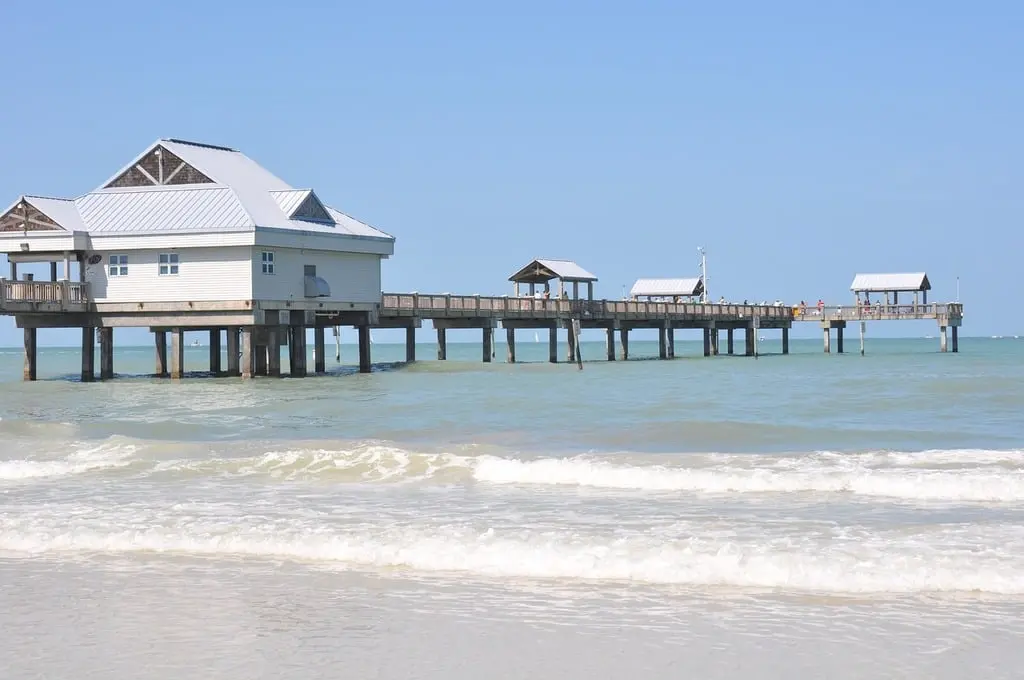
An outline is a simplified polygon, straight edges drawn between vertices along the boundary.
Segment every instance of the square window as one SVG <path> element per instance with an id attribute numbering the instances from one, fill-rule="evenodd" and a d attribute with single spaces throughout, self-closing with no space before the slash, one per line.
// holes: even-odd
<path id="1" fill-rule="evenodd" d="M 261 256 L 262 274 L 274 275 L 275 269 L 274 253 L 269 251 L 262 251 Z"/>
<path id="2" fill-rule="evenodd" d="M 159 255 L 159 275 L 177 275 L 179 272 L 179 253 L 163 253 Z"/>
<path id="3" fill-rule="evenodd" d="M 128 272 L 128 259 L 127 255 L 110 255 L 109 258 L 108 271 L 108 275 L 112 277 L 117 276 L 127 276 Z"/>

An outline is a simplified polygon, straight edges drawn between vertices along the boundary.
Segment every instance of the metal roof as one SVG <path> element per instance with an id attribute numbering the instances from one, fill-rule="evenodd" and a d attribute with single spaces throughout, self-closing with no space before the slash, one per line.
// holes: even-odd
<path id="1" fill-rule="evenodd" d="M 634 284 L 630 292 L 631 297 L 638 297 L 642 296 L 653 297 L 698 296 L 704 291 L 701 278 L 648 278 L 646 279 L 638 279 Z"/>
<path id="2" fill-rule="evenodd" d="M 296 190 L 244 154 L 230 148 L 171 139 L 161 139 L 156 141 L 97 190 L 73 200 L 29 198 L 31 204 L 67 229 L 101 233 L 214 232 L 231 230 L 267 228 L 385 239 L 394 241 L 394 237 L 320 203 L 326 211 L 324 220 L 296 219 L 292 216 L 314 192 L 310 189 Z M 157 147 L 162 147 L 212 181 L 204 184 L 161 184 L 107 187 L 111 182 L 152 154 Z"/>
<path id="3" fill-rule="evenodd" d="M 916 273 L 878 274 L 856 274 L 849 290 L 856 292 L 926 291 L 932 289 L 925 272 Z"/>
<path id="4" fill-rule="evenodd" d="M 569 260 L 547 259 L 535 259 L 510 277 L 510 281 L 541 283 L 557 278 L 567 281 L 593 282 L 598 280 L 596 276 L 581 267 L 576 263 Z"/>
<path id="5" fill-rule="evenodd" d="M 214 185 L 184 185 L 175 188 L 163 187 L 153 190 L 126 190 L 94 192 L 77 199 L 76 204 L 91 233 L 119 233 L 199 231 L 219 231 L 252 228 L 254 223 L 231 189 Z"/>

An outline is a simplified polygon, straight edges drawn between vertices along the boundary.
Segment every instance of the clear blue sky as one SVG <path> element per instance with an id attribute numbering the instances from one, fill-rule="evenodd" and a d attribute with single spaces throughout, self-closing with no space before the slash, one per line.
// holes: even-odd
<path id="1" fill-rule="evenodd" d="M 74 196 L 93 188 L 159 136 L 234 145 L 295 186 L 313 186 L 329 203 L 397 236 L 396 255 L 383 265 L 386 290 L 508 294 L 507 275 L 535 256 L 572 258 L 599 275 L 598 294 L 615 298 L 639 276 L 696 275 L 696 246 L 708 248 L 712 297 L 846 301 L 855 271 L 928 271 L 936 300 L 953 300 L 957 275 L 967 310 L 964 334 L 1024 334 L 1024 321 L 998 312 L 1020 302 L 1024 168 L 1023 3 L 1011 2 L 572 2 L 476 2 L 180 2 L 11 3 L 5 10 L 4 54 L 0 67 L 6 102 L 0 109 L 0 200 L 6 205 L 22 193 Z M 0 319 L 0 345 L 21 344 L 12 319 Z M 77 338 L 49 332 L 43 342 Z M 877 335 L 901 332 L 878 323 Z"/>

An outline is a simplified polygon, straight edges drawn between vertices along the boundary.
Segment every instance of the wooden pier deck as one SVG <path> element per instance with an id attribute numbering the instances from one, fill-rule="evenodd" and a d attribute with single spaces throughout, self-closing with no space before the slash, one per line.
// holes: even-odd
<path id="1" fill-rule="evenodd" d="M 113 378 L 113 327 L 149 327 L 156 336 L 156 375 L 180 377 L 184 372 L 183 331 L 210 331 L 211 371 L 221 375 L 280 375 L 280 347 L 288 345 L 292 375 L 305 375 L 306 328 L 314 328 L 315 373 L 324 373 L 324 330 L 330 326 L 355 326 L 359 332 L 360 371 L 370 371 L 369 331 L 373 328 L 406 328 L 406 360 L 416 361 L 416 329 L 429 320 L 437 332 L 438 359 L 447 359 L 447 329 L 481 329 L 483 362 L 491 362 L 494 352 L 493 333 L 497 327 L 505 328 L 508 362 L 515 362 L 515 330 L 520 329 L 548 329 L 551 362 L 558 362 L 558 329 L 568 329 L 566 361 L 579 361 L 578 336 L 580 329 L 605 329 L 608 360 L 629 359 L 628 338 L 633 329 L 658 329 L 660 359 L 674 358 L 675 330 L 702 329 L 705 357 L 719 354 L 720 331 L 726 331 L 726 353 L 734 354 L 734 331 L 744 331 L 743 355 L 756 356 L 758 335 L 766 330 L 781 330 L 783 355 L 789 353 L 789 331 L 794 323 L 815 322 L 824 330 L 824 352 L 831 352 L 831 333 L 835 330 L 838 352 L 843 352 L 843 332 L 849 322 L 860 322 L 861 352 L 864 352 L 864 327 L 868 321 L 934 320 L 940 328 L 940 351 L 947 351 L 947 329 L 952 329 L 952 352 L 958 352 L 958 329 L 963 319 L 963 305 L 956 303 L 856 305 L 801 309 L 790 306 L 616 300 L 552 299 L 529 297 L 402 293 L 382 293 L 381 304 L 371 311 L 347 309 L 312 300 L 265 303 L 250 301 L 199 303 L 96 304 L 90 300 L 88 282 L 0 280 L 0 315 L 13 315 L 25 334 L 25 379 L 36 379 L 36 329 L 57 327 L 82 329 L 83 380 L 93 380 L 93 342 L 100 337 L 100 378 Z M 227 346 L 227 370 L 221 371 L 221 348 Z M 167 334 L 172 340 L 168 358 Z"/>

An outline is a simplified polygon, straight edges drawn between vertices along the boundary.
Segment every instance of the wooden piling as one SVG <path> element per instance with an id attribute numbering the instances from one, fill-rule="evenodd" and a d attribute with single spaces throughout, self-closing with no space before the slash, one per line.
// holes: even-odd
<path id="1" fill-rule="evenodd" d="M 734 355 L 734 329 L 730 327 L 727 331 L 727 355 Z"/>
<path id="2" fill-rule="evenodd" d="M 837 326 L 836 330 L 837 348 L 837 353 L 842 354 L 844 353 L 844 330 L 845 324 L 843 325 Z"/>
<path id="3" fill-rule="evenodd" d="M 482 330 L 482 359 L 484 363 L 490 363 L 493 355 L 493 328 L 489 326 L 484 326 Z"/>
<path id="4" fill-rule="evenodd" d="M 326 373 L 325 340 L 325 327 L 317 325 L 314 329 L 314 373 L 318 375 Z"/>
<path id="5" fill-rule="evenodd" d="M 712 328 L 710 332 L 711 332 L 711 347 L 712 355 L 717 356 L 719 355 L 720 336 L 720 332 L 718 328 Z"/>
<path id="6" fill-rule="evenodd" d="M 675 342 L 674 338 L 675 336 L 674 331 L 675 329 L 671 327 L 667 327 L 665 330 L 667 338 L 667 353 L 669 359 L 675 359 Z"/>
<path id="7" fill-rule="evenodd" d="M 237 377 L 241 374 L 240 367 L 240 329 L 237 327 L 230 327 L 226 329 L 227 376 Z"/>
<path id="8" fill-rule="evenodd" d="M 24 328 L 24 357 L 23 380 L 28 381 L 35 381 L 37 378 L 37 328 Z"/>
<path id="9" fill-rule="evenodd" d="M 406 333 L 405 343 L 406 355 L 406 363 L 414 363 L 416 360 L 416 330 L 414 326 L 410 326 L 405 329 Z"/>
<path id="10" fill-rule="evenodd" d="M 576 339 L 571 319 L 567 325 L 567 353 L 566 357 L 568 362 L 573 363 L 576 359 Z"/>
<path id="11" fill-rule="evenodd" d="M 304 325 L 292 325 L 288 327 L 289 329 L 289 342 L 290 350 L 289 375 L 294 378 L 306 377 L 307 371 L 307 358 L 306 329 Z"/>
<path id="12" fill-rule="evenodd" d="M 606 345 L 607 361 L 615 361 L 616 357 L 615 330 L 612 326 L 606 329 Z"/>
<path id="13" fill-rule="evenodd" d="M 509 364 L 516 363 L 515 328 L 506 328 L 507 361 Z"/>
<path id="14" fill-rule="evenodd" d="M 952 352 L 954 353 L 958 353 L 958 326 L 950 326 L 951 330 Z"/>
<path id="15" fill-rule="evenodd" d="M 91 382 L 96 380 L 96 329 L 91 326 L 86 326 L 82 331 L 82 382 Z"/>
<path id="16" fill-rule="evenodd" d="M 221 333 L 220 329 L 211 329 L 209 332 L 209 348 L 210 372 L 216 376 L 222 374 L 221 357 Z"/>
<path id="17" fill-rule="evenodd" d="M 620 328 L 621 357 L 623 361 L 627 361 L 629 357 L 629 330 L 626 328 Z"/>
<path id="18" fill-rule="evenodd" d="M 558 347 L 557 328 L 556 326 L 552 326 L 549 330 L 549 363 L 558 363 L 557 351 Z"/>
<path id="19" fill-rule="evenodd" d="M 358 330 L 359 360 L 359 373 L 371 373 L 371 361 L 370 327 L 365 325 L 359 325 Z"/>
<path id="20" fill-rule="evenodd" d="M 155 348 L 155 373 L 156 377 L 165 378 L 169 376 L 167 361 L 167 335 L 166 331 L 159 330 L 154 332 Z"/>
<path id="21" fill-rule="evenodd" d="M 281 327 L 276 325 L 268 327 L 267 332 L 266 357 L 267 355 L 266 368 L 266 374 L 270 377 L 281 377 L 281 350 L 280 346 L 281 336 Z"/>
<path id="22" fill-rule="evenodd" d="M 662 327 L 658 329 L 659 353 L 659 359 L 664 360 L 668 358 L 667 345 L 666 329 Z"/>
<path id="23" fill-rule="evenodd" d="M 240 337 L 241 343 L 240 374 L 243 379 L 251 379 L 253 375 L 254 352 L 253 351 L 253 327 L 246 326 L 241 329 Z"/>
<path id="24" fill-rule="evenodd" d="M 707 357 L 711 356 L 711 334 L 712 330 L 709 328 L 703 328 L 703 355 Z"/>
<path id="25" fill-rule="evenodd" d="M 100 328 L 100 377 L 102 381 L 114 378 L 113 357 L 114 348 L 113 343 L 113 327 Z"/>
<path id="26" fill-rule="evenodd" d="M 446 328 L 436 328 L 437 338 L 437 356 L 438 360 L 442 361 L 447 359 L 446 344 Z"/>
<path id="27" fill-rule="evenodd" d="M 861 357 L 865 355 L 865 344 L 866 322 L 861 321 L 859 325 L 860 352 Z"/>
<path id="28" fill-rule="evenodd" d="M 782 328 L 782 355 L 789 355 L 789 328 Z"/>
<path id="29" fill-rule="evenodd" d="M 752 322 L 744 327 L 744 338 L 745 344 L 744 351 L 744 355 L 748 357 L 755 355 L 755 336 L 758 330 L 753 327 L 753 323 Z"/>
<path id="30" fill-rule="evenodd" d="M 947 352 L 947 337 L 947 326 L 940 326 L 940 352 L 944 353 Z"/>
<path id="31" fill-rule="evenodd" d="M 185 345 L 183 329 L 171 329 L 171 336 L 170 379 L 180 380 L 183 376 L 184 372 L 184 351 Z"/>
<path id="32" fill-rule="evenodd" d="M 826 326 L 823 329 L 824 353 L 830 353 L 831 349 L 831 332 L 830 327 Z"/>

